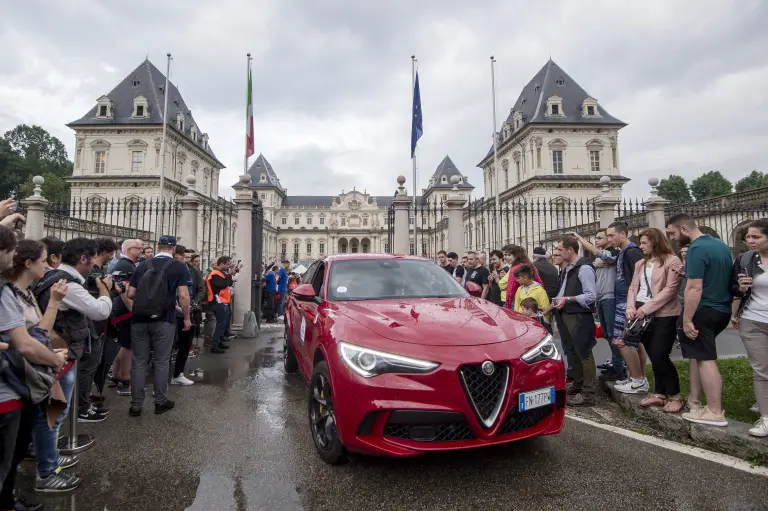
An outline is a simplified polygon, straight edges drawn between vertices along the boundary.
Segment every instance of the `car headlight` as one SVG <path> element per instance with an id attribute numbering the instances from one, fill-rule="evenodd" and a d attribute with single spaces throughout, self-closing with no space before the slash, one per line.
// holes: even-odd
<path id="1" fill-rule="evenodd" d="M 341 357 L 348 367 L 362 377 L 369 378 L 386 373 L 427 373 L 438 367 L 438 363 L 420 360 L 370 349 L 346 343 L 340 341 L 339 348 Z"/>
<path id="2" fill-rule="evenodd" d="M 562 355 L 551 335 L 548 335 L 535 346 L 521 356 L 522 360 L 530 364 L 545 360 L 553 360 L 558 361 L 562 359 Z"/>

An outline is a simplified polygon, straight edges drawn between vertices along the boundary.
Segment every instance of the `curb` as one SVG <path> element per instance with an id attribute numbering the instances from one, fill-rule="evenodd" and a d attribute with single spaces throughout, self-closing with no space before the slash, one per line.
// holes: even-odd
<path id="1" fill-rule="evenodd" d="M 644 426 L 648 426 L 658 434 L 669 438 L 717 452 L 740 458 L 761 465 L 768 465 L 768 438 L 757 438 L 749 435 L 748 431 L 752 426 L 745 423 L 728 419 L 728 427 L 717 427 L 691 423 L 683 419 L 681 414 L 667 414 L 657 407 L 640 407 L 639 402 L 647 395 L 628 394 L 620 393 L 614 389 L 611 382 L 600 381 L 601 386 L 607 395 L 626 413 L 641 420 Z"/>

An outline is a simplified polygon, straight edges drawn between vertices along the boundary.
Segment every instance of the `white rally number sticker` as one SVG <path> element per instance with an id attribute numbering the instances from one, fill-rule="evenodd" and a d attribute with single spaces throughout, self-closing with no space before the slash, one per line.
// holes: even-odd
<path id="1" fill-rule="evenodd" d="M 302 346 L 305 344 L 306 324 L 306 320 L 304 316 L 302 316 L 302 318 L 300 328 L 300 342 Z"/>

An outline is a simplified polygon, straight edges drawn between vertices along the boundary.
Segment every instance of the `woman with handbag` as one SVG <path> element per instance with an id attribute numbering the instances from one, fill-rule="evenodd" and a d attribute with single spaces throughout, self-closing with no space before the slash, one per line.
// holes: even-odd
<path id="1" fill-rule="evenodd" d="M 28 402 L 24 404 L 31 414 L 31 431 L 34 442 L 37 468 L 36 490 L 42 492 L 61 492 L 73 490 L 79 486 L 81 480 L 62 471 L 78 464 L 78 457 L 58 455 L 58 433 L 61 422 L 67 414 L 68 405 L 74 385 L 75 375 L 69 363 L 57 377 L 58 381 L 51 390 L 51 397 L 38 404 Z M 67 283 L 63 280 L 56 283 L 51 289 L 51 297 L 45 312 L 41 312 L 34 295 L 29 288 L 31 283 L 42 278 L 44 274 L 47 255 L 45 247 L 41 242 L 30 240 L 23 240 L 18 243 L 11 267 L 4 274 L 23 311 L 25 326 L 31 336 L 44 343 L 50 344 L 49 332 L 52 332 L 60 304 L 67 293 Z M 27 451 L 29 436 L 20 434 L 17 439 L 15 462 L 19 461 Z M 2 501 L 9 501 L 4 485 Z M 51 400 L 51 418 L 49 423 L 49 400 Z"/>
<path id="2" fill-rule="evenodd" d="M 639 245 L 645 257 L 636 264 L 633 280 L 629 289 L 627 307 L 628 328 L 623 341 L 626 347 L 622 351 L 628 366 L 632 365 L 635 370 L 640 363 L 638 352 L 628 348 L 632 344 L 637 343 L 639 348 L 644 347 L 653 369 L 655 378 L 655 394 L 640 401 L 640 406 L 662 406 L 665 413 L 676 413 L 682 410 L 684 402 L 681 396 L 678 373 L 670 358 L 670 354 L 677 336 L 676 323 L 681 312 L 681 308 L 677 292 L 683 273 L 683 265 L 679 258 L 675 256 L 665 234 L 658 229 L 650 228 L 641 232 Z M 620 392 L 630 392 L 634 381 L 616 388 Z"/>

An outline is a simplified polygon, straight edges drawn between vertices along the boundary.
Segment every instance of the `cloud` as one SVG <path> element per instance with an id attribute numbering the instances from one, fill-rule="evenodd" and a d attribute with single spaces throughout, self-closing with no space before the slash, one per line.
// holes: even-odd
<path id="1" fill-rule="evenodd" d="M 425 132 L 419 146 L 420 188 L 447 153 L 476 186 L 483 184 L 475 165 L 489 150 L 492 130 L 489 56 L 494 53 L 498 62 L 499 119 L 503 120 L 522 88 L 550 56 L 612 114 L 630 124 L 619 134 L 621 172 L 634 180 L 625 187 L 626 195 L 647 195 L 647 177 L 679 173 L 689 179 L 714 168 L 735 179 L 755 169 L 766 171 L 768 114 L 766 61 L 768 5 L 758 0 L 735 3 L 718 1 L 576 2 L 532 2 L 487 0 L 475 4 L 451 0 L 368 2 L 330 0 L 325 2 L 260 0 L 255 2 L 190 0 L 183 5 L 140 0 L 127 5 L 81 0 L 57 2 L 31 1 L 10 3 L 0 21 L 0 47 L 13 49 L 0 54 L 0 132 L 21 123 L 40 124 L 64 141 L 71 154 L 75 136 L 64 124 L 78 118 L 148 55 L 158 68 L 165 69 L 165 52 L 174 53 L 172 77 L 218 156 L 228 167 L 222 175 L 221 191 L 228 195 L 243 167 L 245 52 L 253 53 L 256 150 L 265 154 L 292 195 L 331 194 L 356 187 L 378 195 L 391 195 L 397 175 L 405 175 L 412 190 L 410 153 L 411 53 L 419 57 Z"/>

